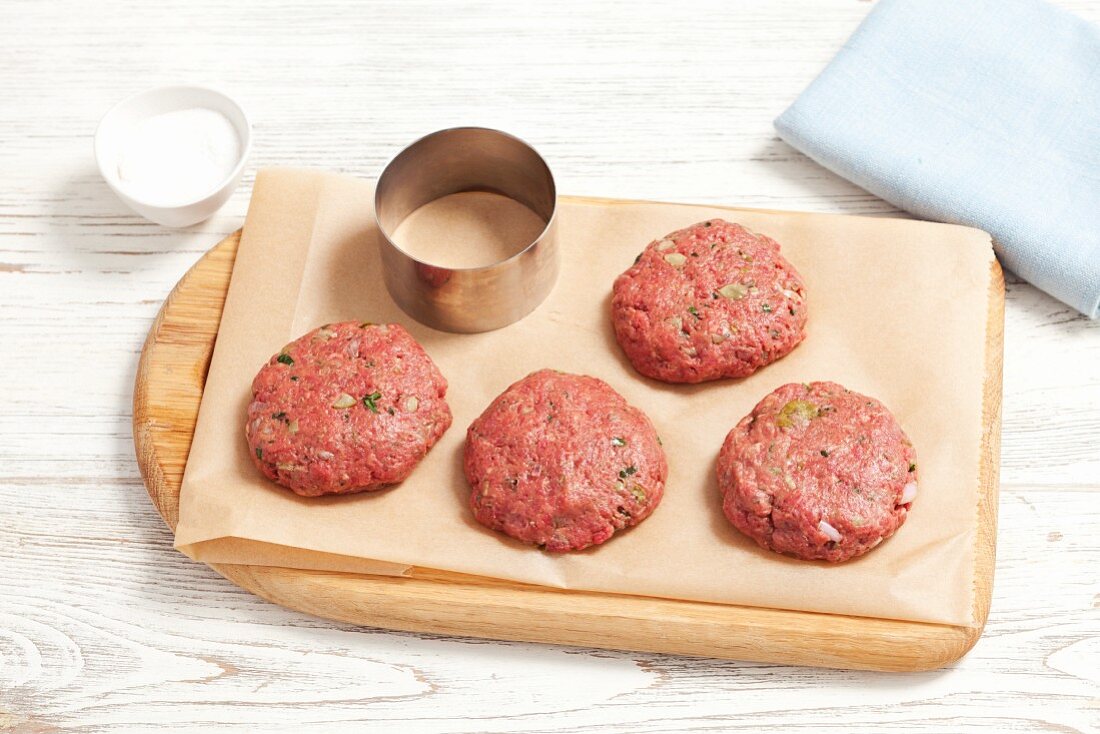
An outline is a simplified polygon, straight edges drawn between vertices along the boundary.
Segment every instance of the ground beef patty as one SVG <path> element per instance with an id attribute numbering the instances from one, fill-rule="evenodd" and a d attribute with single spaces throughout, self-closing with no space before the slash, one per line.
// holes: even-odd
<path id="1" fill-rule="evenodd" d="M 714 379 L 744 377 L 789 353 L 804 337 L 806 313 L 803 279 L 781 254 L 779 245 L 770 238 L 753 233 L 739 225 L 714 218 L 670 234 L 648 246 L 629 269 L 618 277 L 613 285 L 612 317 L 616 338 L 636 370 L 645 376 L 672 383 L 696 383 Z"/>
<path id="2" fill-rule="evenodd" d="M 464 460 L 464 473 L 471 487 L 470 503 L 477 520 L 490 528 L 554 552 L 577 550 L 605 542 L 618 530 L 640 523 L 655 509 L 662 497 L 668 466 L 658 437 L 647 415 L 630 405 L 604 381 L 590 377 L 543 369 L 520 380 L 495 399 L 468 429 Z"/>
<path id="3" fill-rule="evenodd" d="M 248 407 L 246 434 L 252 459 L 265 476 L 303 496 L 349 493 L 377 489 L 404 480 L 451 424 L 452 416 L 444 398 L 448 384 L 428 355 L 402 326 L 346 322 L 323 326 L 288 344 L 259 371 L 252 384 L 252 400 Z"/>
<path id="4" fill-rule="evenodd" d="M 724 496 L 723 509 L 730 522 L 764 548 L 808 560 L 843 561 L 871 550 L 903 525 L 917 489 L 915 453 L 911 443 L 890 412 L 880 402 L 828 381 L 808 384 L 786 384 L 768 395 L 728 434 L 718 459 L 718 484 Z"/>

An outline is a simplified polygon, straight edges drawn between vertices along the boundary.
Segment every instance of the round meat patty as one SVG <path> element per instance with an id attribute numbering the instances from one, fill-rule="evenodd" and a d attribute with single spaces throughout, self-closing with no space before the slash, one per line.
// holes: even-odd
<path id="1" fill-rule="evenodd" d="M 631 267 L 617 278 L 613 286 L 612 319 L 616 338 L 636 370 L 647 377 L 674 383 L 696 383 L 715 379 L 744 377 L 791 352 L 803 339 L 807 315 L 803 279 L 781 253 L 777 242 L 725 220 L 712 219 L 669 234 L 647 246 Z"/>
<path id="2" fill-rule="evenodd" d="M 639 523 L 655 509 L 662 497 L 668 466 L 655 429 L 646 415 L 630 405 L 603 380 L 544 369 L 521 379 L 496 398 L 468 430 L 464 459 L 464 473 L 471 487 L 470 503 L 477 520 L 490 528 L 553 552 L 578 550 L 607 541 L 616 531 Z"/>
<path id="3" fill-rule="evenodd" d="M 723 511 L 732 524 L 763 547 L 806 560 L 844 561 L 869 551 L 903 525 L 917 490 L 916 456 L 911 443 L 890 412 L 878 401 L 828 381 L 808 384 L 786 384 L 768 395 L 728 434 L 720 453 L 717 470 L 719 486 L 724 496 Z"/>
<path id="4" fill-rule="evenodd" d="M 378 489 L 404 480 L 452 423 L 451 412 L 445 400 L 447 383 L 427 353 L 402 326 L 353 322 L 325 325 L 288 344 L 261 369 L 252 383 L 252 399 L 248 407 L 246 433 L 252 459 L 265 476 L 303 496 L 342 494 Z"/>

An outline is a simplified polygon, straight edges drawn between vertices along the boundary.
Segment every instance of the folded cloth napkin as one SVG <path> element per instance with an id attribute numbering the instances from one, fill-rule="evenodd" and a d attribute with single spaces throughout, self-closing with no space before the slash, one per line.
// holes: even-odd
<path id="1" fill-rule="evenodd" d="M 1041 0 L 880 0 L 828 67 L 774 123 L 783 139 L 821 164 L 902 209 L 923 218 L 971 225 L 991 233 L 1001 262 L 1024 279 L 1094 319 L 1100 304 L 1100 29 Z"/>

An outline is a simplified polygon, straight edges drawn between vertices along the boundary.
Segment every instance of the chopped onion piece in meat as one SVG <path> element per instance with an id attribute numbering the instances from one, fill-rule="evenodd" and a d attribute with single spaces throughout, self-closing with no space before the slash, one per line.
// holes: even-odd
<path id="1" fill-rule="evenodd" d="M 917 483 L 914 481 L 910 481 L 904 487 L 899 504 L 909 504 L 914 500 L 917 494 Z"/>
<path id="2" fill-rule="evenodd" d="M 818 522 L 818 529 L 824 534 L 833 542 L 839 543 L 842 539 L 842 535 L 830 524 L 824 520 Z"/>

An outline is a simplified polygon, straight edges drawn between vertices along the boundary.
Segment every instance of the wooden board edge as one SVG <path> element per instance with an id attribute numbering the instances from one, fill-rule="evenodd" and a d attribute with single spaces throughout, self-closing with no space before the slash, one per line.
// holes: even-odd
<path id="1" fill-rule="evenodd" d="M 502 584 L 440 572 L 412 579 L 211 563 L 216 572 L 260 597 L 292 609 L 335 620 L 386 629 L 581 646 L 841 668 L 904 671 L 933 670 L 956 661 L 968 652 L 982 635 L 991 597 L 995 547 L 996 485 L 999 455 L 1004 294 L 1003 275 L 995 259 L 992 264 L 987 332 L 987 368 L 983 406 L 984 433 L 979 518 L 987 520 L 976 542 L 975 626 L 955 626 L 750 607 L 526 587 L 521 590 Z M 172 530 L 178 518 L 178 480 L 170 480 L 157 449 L 157 440 L 174 427 L 158 425 L 143 385 L 148 385 L 161 332 L 174 301 L 190 279 L 216 259 L 225 260 L 221 298 L 227 288 L 240 235 L 238 230 L 218 244 L 192 267 L 169 296 L 153 324 L 141 353 L 135 385 L 133 422 L 136 453 L 149 496 Z M 203 382 L 213 346 L 212 335 L 196 356 L 202 364 L 195 371 Z M 545 611 L 564 595 L 569 596 L 570 614 L 550 617 Z M 791 644 L 793 631 L 803 635 L 800 646 Z M 605 606 L 614 598 L 615 612 L 590 606 Z M 348 581 L 353 579 L 356 593 L 348 599 Z M 874 635 L 879 647 L 873 650 L 866 642 Z M 216 334 L 221 307 L 211 329 Z M 287 594 L 290 587 L 304 593 Z"/>
<path id="2" fill-rule="evenodd" d="M 984 629 L 990 611 L 996 556 L 996 541 L 998 521 L 1000 451 L 1001 441 L 1003 390 L 1003 357 L 1005 294 L 1005 282 L 1002 268 L 995 257 L 991 260 L 986 331 L 986 370 L 983 388 L 982 445 L 979 481 L 979 534 L 976 543 L 974 617 L 976 634 L 975 643 Z"/>
<path id="3" fill-rule="evenodd" d="M 159 333 L 176 294 L 196 269 L 200 267 L 208 253 L 206 253 L 185 274 L 169 294 L 159 310 L 143 344 L 138 363 L 132 400 L 132 429 L 138 466 L 146 490 L 154 506 L 169 528 L 174 532 L 178 519 L 178 492 L 173 498 L 164 469 L 159 460 L 153 426 L 153 420 L 147 392 L 143 387 L 149 384 L 152 363 Z M 215 247 L 223 247 L 224 240 Z"/>
<path id="4" fill-rule="evenodd" d="M 167 315 L 181 293 L 196 275 L 206 271 L 220 259 L 227 268 L 219 302 L 223 304 L 242 231 L 238 229 L 201 256 L 186 272 L 167 297 L 158 312 L 142 347 L 136 372 L 132 403 L 132 429 L 137 459 L 144 486 L 158 512 L 169 528 L 174 532 L 178 521 L 178 504 L 179 486 L 170 482 L 157 450 L 158 438 L 176 430 L 176 425 L 164 425 L 154 416 L 154 405 L 146 388 L 153 378 L 154 353 L 159 345 Z M 213 335 L 199 334 L 190 342 L 203 347 L 196 356 L 199 363 L 194 371 L 204 384 L 220 320 L 220 305 L 218 316 L 213 326 Z M 189 431 L 193 434 L 195 420 L 191 420 Z M 194 413 L 197 418 L 198 407 L 196 403 Z"/>
<path id="5" fill-rule="evenodd" d="M 270 602 L 320 617 L 383 629 L 495 639 L 832 668 L 908 672 L 938 669 L 962 657 L 976 639 L 973 628 L 793 611 L 529 587 L 519 590 L 503 584 L 360 575 L 266 567 L 211 564 L 218 573 Z M 559 613 L 567 597 L 568 614 Z M 354 583 L 354 594 L 348 594 L 349 582 Z"/>

